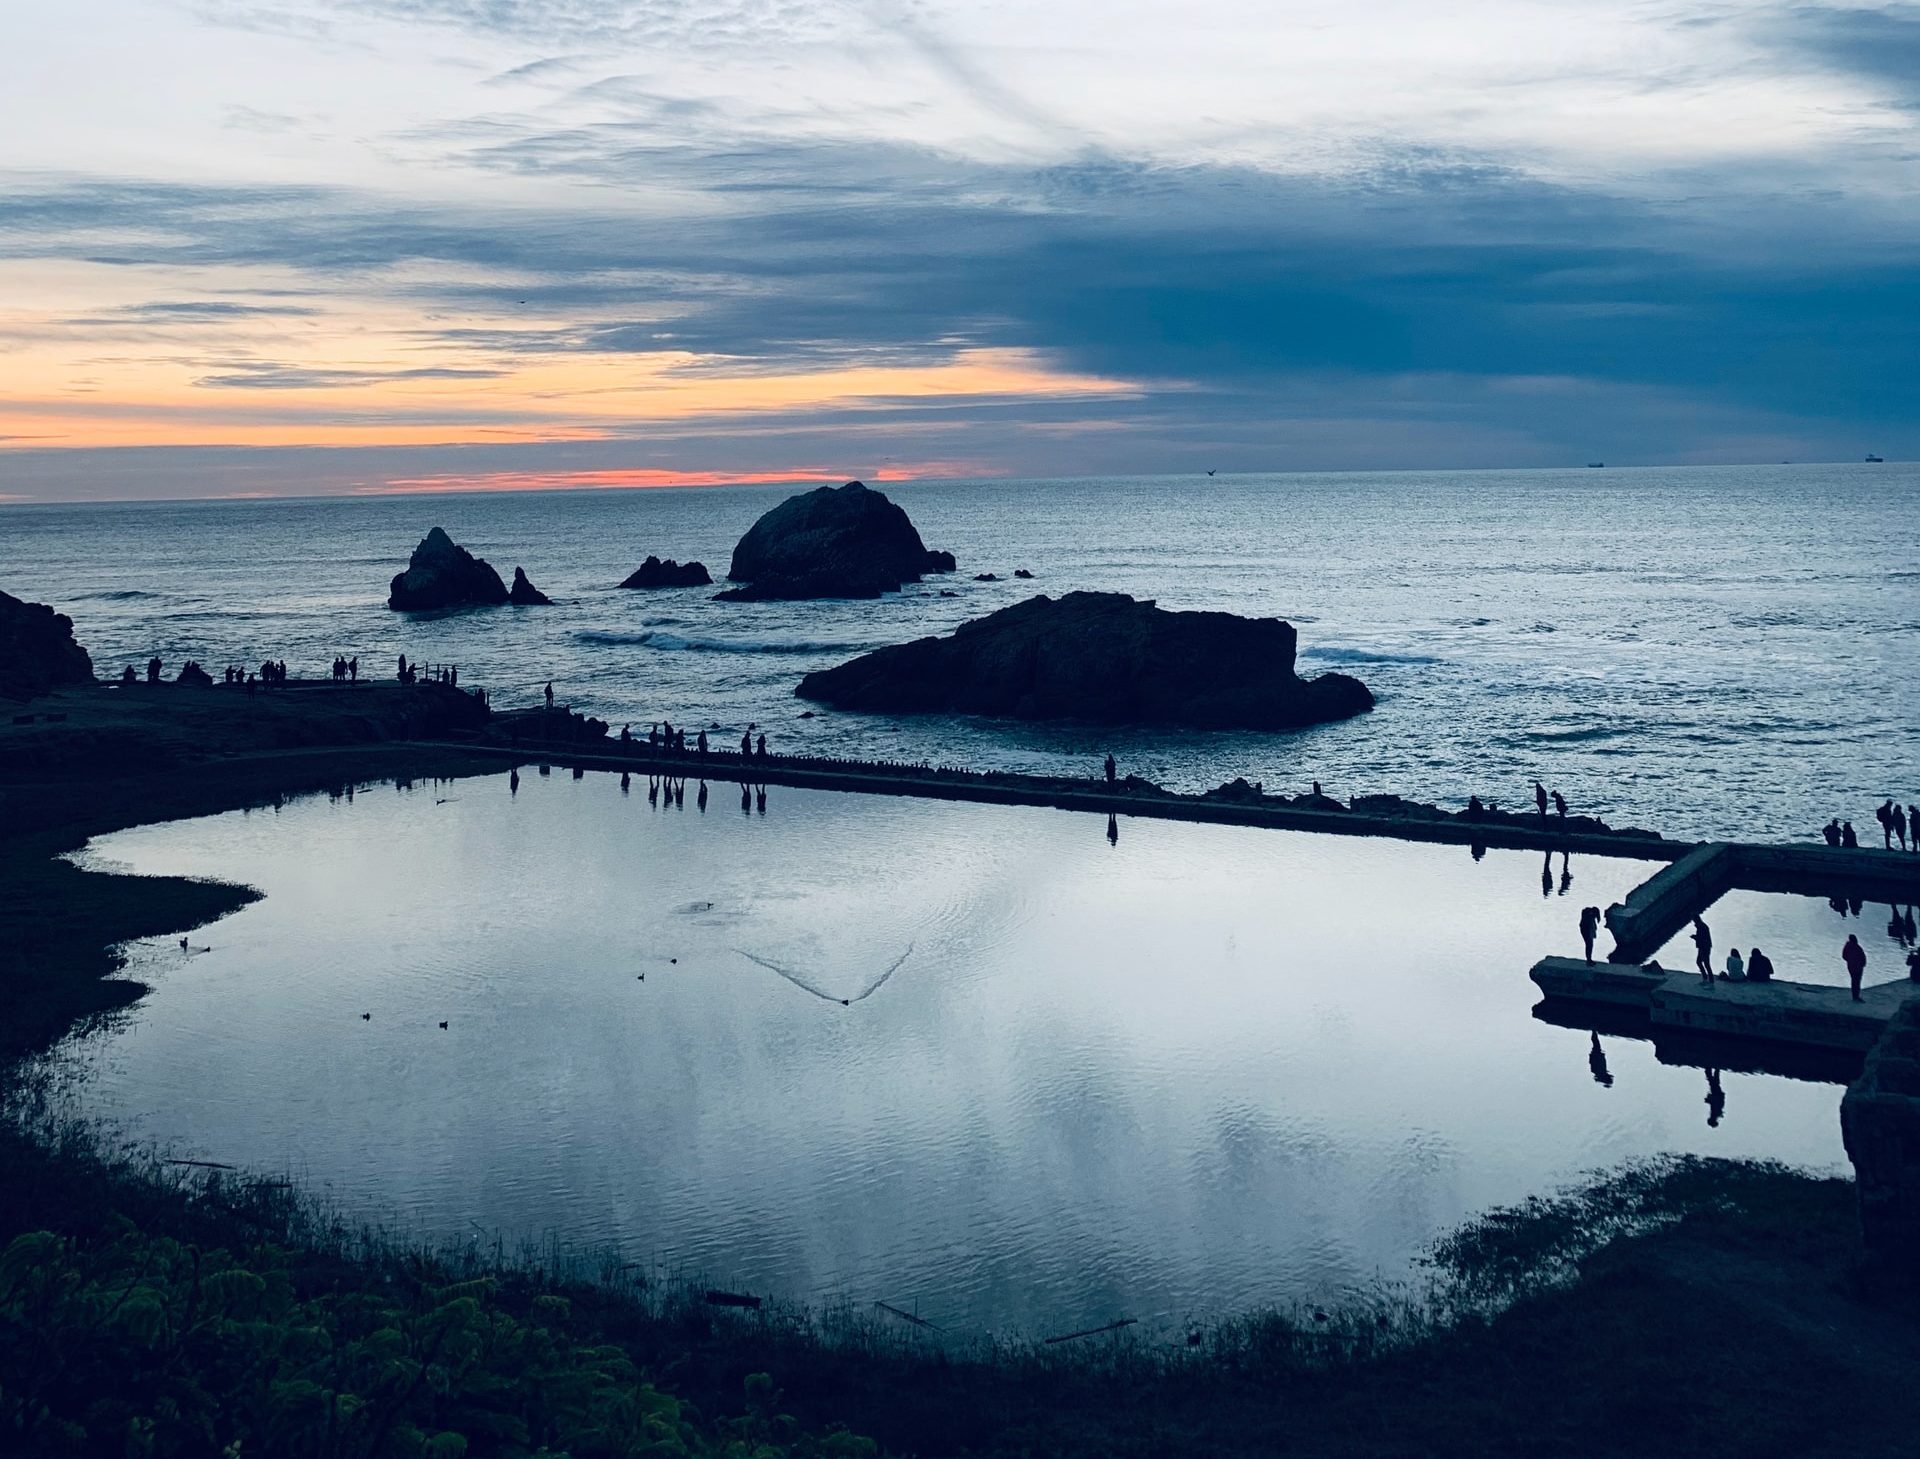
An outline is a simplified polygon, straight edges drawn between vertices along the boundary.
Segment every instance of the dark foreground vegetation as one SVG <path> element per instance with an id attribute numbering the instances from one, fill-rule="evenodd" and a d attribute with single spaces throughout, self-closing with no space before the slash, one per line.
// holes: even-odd
<path id="1" fill-rule="evenodd" d="M 696 1288 L 662 1286 L 580 1257 L 422 1252 L 342 1226 L 282 1182 L 104 1154 L 88 1131 L 49 1115 L 32 1076 L 14 1079 L 0 1136 L 0 1451 L 9 1455 L 794 1455 L 1537 1455 L 1846 1456 L 1909 1454 L 1920 1410 L 1910 1378 L 1920 1336 L 1910 1297 L 1877 1288 L 1860 1269 L 1850 1184 L 1758 1165 L 1680 1159 L 1629 1168 L 1585 1189 L 1480 1219 L 1435 1249 L 1432 1291 L 1329 1312 L 1311 1308 L 1221 1322 L 1169 1347 L 1112 1335 L 1064 1347 L 948 1345 L 879 1315 L 712 1308 Z"/>

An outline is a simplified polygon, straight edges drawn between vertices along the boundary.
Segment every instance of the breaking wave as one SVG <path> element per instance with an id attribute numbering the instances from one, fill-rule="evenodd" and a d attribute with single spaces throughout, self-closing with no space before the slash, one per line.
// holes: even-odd
<path id="1" fill-rule="evenodd" d="M 623 632 L 580 630 L 572 635 L 575 642 L 593 646 L 636 646 L 671 652 L 676 651 L 748 654 L 811 654 L 866 651 L 872 644 L 824 641 L 732 640 L 685 636 L 653 630 Z"/>

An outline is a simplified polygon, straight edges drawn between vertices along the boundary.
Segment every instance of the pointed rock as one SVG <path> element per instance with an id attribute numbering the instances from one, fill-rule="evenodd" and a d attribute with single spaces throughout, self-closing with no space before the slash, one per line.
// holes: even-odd
<path id="1" fill-rule="evenodd" d="M 434 527 L 414 550 L 407 569 L 391 580 L 388 608 L 398 611 L 423 611 L 464 606 L 495 605 L 508 601 L 508 592 L 495 569 L 452 541 L 443 528 Z"/>
<path id="2" fill-rule="evenodd" d="M 512 585 L 508 595 L 508 601 L 513 604 L 523 606 L 551 606 L 551 600 L 533 585 L 526 575 L 523 568 L 516 566 Z"/>

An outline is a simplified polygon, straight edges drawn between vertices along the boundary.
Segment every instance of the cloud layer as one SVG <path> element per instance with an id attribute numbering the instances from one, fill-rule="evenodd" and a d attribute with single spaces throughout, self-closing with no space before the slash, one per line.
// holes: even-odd
<path id="1" fill-rule="evenodd" d="M 139 122 L 145 98 L 78 95 L 0 188 L 0 281 L 19 306 L 0 314 L 0 492 L 54 498 L 168 490 L 340 490 L 395 480 L 740 474 L 856 471 L 1090 472 L 1745 459 L 1920 452 L 1912 405 L 1920 279 L 1912 163 L 1920 9 L 1565 7 L 1557 47 L 1534 35 L 1526 9 L 1490 3 L 1438 30 L 1421 8 L 1386 5 L 1428 50 L 1328 6 L 1086 9 L 1081 23 L 916 6 L 802 6 L 763 0 L 584 5 L 561 0 L 355 0 L 342 6 L 232 5 L 138 22 L 206 57 L 205 105 L 161 118 L 140 156 L 104 142 L 94 103 Z M 1349 66 L 1327 77 L 1282 48 Z M 1140 88 L 1160 55 L 1168 94 Z"/>

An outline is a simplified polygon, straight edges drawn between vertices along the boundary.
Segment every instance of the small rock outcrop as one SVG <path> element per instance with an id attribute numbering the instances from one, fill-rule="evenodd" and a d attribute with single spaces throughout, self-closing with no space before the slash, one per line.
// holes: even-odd
<path id="1" fill-rule="evenodd" d="M 25 700 L 63 685 L 94 683 L 93 666 L 88 652 L 74 640 L 72 620 L 47 605 L 26 602 L 0 591 L 0 697 Z"/>
<path id="2" fill-rule="evenodd" d="M 527 577 L 522 567 L 516 566 L 514 570 L 514 578 L 508 594 L 508 603 L 521 606 L 552 606 L 551 599 L 535 587 Z"/>
<path id="3" fill-rule="evenodd" d="M 879 597 L 929 573 L 954 571 L 955 563 L 951 553 L 928 550 L 904 510 L 882 494 L 855 480 L 837 488 L 823 487 L 786 500 L 762 516 L 741 539 L 733 551 L 728 579 L 742 585 L 714 595 L 718 601 L 743 601 Z"/>
<path id="4" fill-rule="evenodd" d="M 1074 592 L 1056 600 L 1042 595 L 962 625 L 951 635 L 887 647 L 803 678 L 795 693 L 842 708 L 881 712 L 967 712 L 1023 719 L 1080 719 L 1109 723 L 1180 724 L 1194 727 L 1281 730 L 1358 715 L 1374 707 L 1372 695 L 1361 681 L 1338 673 L 1302 680 L 1295 671 L 1296 630 L 1280 618 L 1251 619 L 1220 612 L 1175 612 L 1118 593 Z"/>
<path id="5" fill-rule="evenodd" d="M 497 605 L 509 601 L 508 589 L 492 566 L 453 542 L 443 528 L 434 527 L 413 551 L 408 568 L 391 580 L 388 608 L 398 611 L 425 611 L 457 607 Z"/>
<path id="6" fill-rule="evenodd" d="M 206 688 L 211 688 L 213 681 L 211 675 L 197 661 L 189 660 L 183 664 L 176 677 L 176 683 Z"/>
<path id="7" fill-rule="evenodd" d="M 655 555 L 649 555 L 642 564 L 619 585 L 622 589 L 646 589 L 708 585 L 712 581 L 709 571 L 703 563 L 696 561 L 680 563 L 671 558 L 663 560 Z"/>

